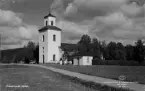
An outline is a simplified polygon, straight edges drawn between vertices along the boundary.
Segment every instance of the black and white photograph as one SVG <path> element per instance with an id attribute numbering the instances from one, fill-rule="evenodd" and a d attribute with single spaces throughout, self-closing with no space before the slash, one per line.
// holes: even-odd
<path id="1" fill-rule="evenodd" d="M 0 0 L 0 91 L 145 91 L 145 0 Z"/>

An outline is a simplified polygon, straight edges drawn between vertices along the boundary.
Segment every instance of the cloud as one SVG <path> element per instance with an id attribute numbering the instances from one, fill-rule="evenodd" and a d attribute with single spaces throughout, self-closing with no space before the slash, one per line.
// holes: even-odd
<path id="1" fill-rule="evenodd" d="M 103 23 L 104 21 L 104 24 L 108 25 L 112 25 L 110 24 L 115 25 L 121 25 L 127 22 L 128 21 L 127 17 L 125 17 L 123 13 L 119 12 L 114 12 L 116 13 L 112 13 L 107 16 L 102 17 L 100 18 Z"/>
<path id="2" fill-rule="evenodd" d="M 133 21 L 127 22 L 121 27 L 117 29 L 112 32 L 115 37 L 115 38 L 122 39 L 136 40 L 140 38 L 142 39 L 143 38 L 144 40 L 145 36 L 145 30 L 144 32 L 145 28 L 144 23 L 139 23 L 136 22 L 132 20 Z M 145 18 L 144 21 L 145 23 Z M 137 21 L 139 22 L 139 20 Z"/>
<path id="3" fill-rule="evenodd" d="M 28 39 L 32 38 L 31 37 L 31 33 L 29 32 L 30 30 L 24 27 L 19 27 L 19 29 L 17 30 L 19 30 L 22 37 Z"/>
<path id="4" fill-rule="evenodd" d="M 134 1 L 137 5 L 142 6 L 145 4 L 145 0 L 128 0 L 128 3 L 134 3 Z"/>
<path id="5" fill-rule="evenodd" d="M 21 44 L 21 40 L 17 38 L 13 37 L 7 37 L 3 42 L 2 40 L 2 45 L 20 45 Z"/>
<path id="6" fill-rule="evenodd" d="M 80 38 L 83 34 L 87 34 L 88 31 L 86 27 L 75 23 L 73 22 L 68 21 L 64 20 L 62 20 L 58 22 L 57 25 L 58 27 L 62 29 L 62 35 L 63 39 L 61 40 L 65 41 L 69 40 L 74 41 L 75 39 L 75 41 L 79 39 L 80 39 Z"/>
<path id="7" fill-rule="evenodd" d="M 97 16 L 92 19 L 86 20 L 79 22 L 70 21 L 66 20 L 60 20 L 58 23 L 58 27 L 62 28 L 63 32 L 62 31 L 63 39 L 64 40 L 70 42 L 69 40 L 74 41 L 74 42 L 78 41 L 83 34 L 87 34 L 91 36 L 93 38 L 95 37 L 101 40 L 105 40 L 110 41 L 110 40 L 119 41 L 123 41 L 124 43 L 128 43 L 125 41 L 129 41 L 130 44 L 132 42 L 130 41 L 137 40 L 139 38 L 144 38 L 145 34 L 144 30 L 145 28 L 144 26 L 145 22 L 143 18 L 137 18 L 133 19 L 126 16 L 125 16 L 123 12 L 116 12 L 109 14 L 105 16 Z"/>
<path id="8" fill-rule="evenodd" d="M 64 14 L 65 10 L 69 3 L 73 1 L 74 0 L 53 0 L 52 4 L 51 4 L 50 8 L 53 13 L 56 13 L 54 14 L 58 17 L 61 17 L 61 19 Z"/>
<path id="9" fill-rule="evenodd" d="M 34 25 L 29 25 L 23 22 L 23 20 L 18 16 L 20 15 L 12 11 L 6 10 L 0 10 L 0 31 L 2 38 L 2 47 L 6 45 L 7 45 L 8 48 L 8 44 L 10 46 L 19 47 L 25 46 L 21 44 L 24 44 L 30 40 L 36 40 L 36 37 L 38 33 L 38 27 Z M 9 47 L 11 48 L 13 47 Z"/>
<path id="10" fill-rule="evenodd" d="M 18 3 L 26 1 L 27 0 L 0 0 L 0 6 L 8 5 L 11 4 Z"/>
<path id="11" fill-rule="evenodd" d="M 130 41 L 129 43 L 131 43 L 131 41 L 135 40 L 137 40 L 139 38 L 145 38 L 145 19 L 144 17 L 136 18 L 130 18 L 126 16 L 125 16 L 123 12 L 114 12 L 114 13 L 106 15 L 107 16 L 97 16 L 91 20 L 87 20 L 86 22 L 88 22 L 83 24 L 87 24 L 87 23 L 92 25 L 94 25 L 90 27 L 88 31 L 89 31 L 90 34 L 93 34 L 99 37 L 99 39 L 104 40 L 108 40 L 106 41 L 113 40 L 111 41 L 115 40 L 114 41 L 118 40 L 118 41 L 120 40 L 126 42 L 124 43 L 128 43 L 126 41 Z"/>
<path id="12" fill-rule="evenodd" d="M 0 8 L 0 25 L 4 25 L 17 26 L 21 25 L 22 21 L 22 19 L 20 19 L 18 15 L 15 13 L 11 11 L 5 10 L 1 10 Z"/>
<path id="13" fill-rule="evenodd" d="M 77 43 L 80 39 L 82 36 L 82 35 L 86 34 L 90 36 L 91 38 L 95 38 L 99 39 L 96 35 L 95 33 L 97 32 L 94 33 L 89 31 L 93 30 L 92 31 L 95 30 L 95 31 L 98 29 L 95 29 L 97 28 L 93 29 L 94 27 L 93 24 L 95 23 L 96 25 L 96 22 L 88 21 L 80 22 L 82 23 L 77 23 L 70 21 L 64 20 L 60 20 L 57 24 L 58 27 L 62 29 L 62 42 L 75 43 Z M 89 25 L 88 23 L 89 22 Z M 99 28 L 98 30 L 99 31 Z"/>
<path id="14" fill-rule="evenodd" d="M 71 14 L 69 15 L 76 13 L 77 13 L 78 9 L 76 5 L 75 7 L 73 3 L 71 3 L 67 5 L 69 6 L 67 7 L 65 13 L 64 11 L 65 15 Z"/>
<path id="15" fill-rule="evenodd" d="M 74 21 L 75 18 L 76 22 L 78 19 L 78 21 L 83 20 L 86 18 L 90 18 L 98 16 L 104 16 L 113 12 L 117 11 L 118 8 L 121 8 L 119 7 L 127 1 L 125 0 L 88 0 L 90 1 L 86 0 L 74 0 L 73 2 L 69 3 L 64 12 L 64 16 L 68 19 Z"/>
<path id="16" fill-rule="evenodd" d="M 19 0 L 16 0 L 12 7 L 12 9 L 10 8 L 4 10 L 0 9 L 0 32 L 3 33 L 3 40 L 9 42 L 4 44 L 11 44 L 14 48 L 14 43 L 18 46 L 23 45 L 25 45 L 29 40 L 33 40 L 38 41 L 38 26 L 34 25 L 35 24 L 41 25 L 43 20 L 42 18 L 45 12 L 46 14 L 49 10 L 49 6 L 51 3 L 51 10 L 53 14 L 57 16 L 57 24 L 62 30 L 62 41 L 69 42 L 77 42 L 83 34 L 87 34 L 91 36 L 92 37 L 99 37 L 99 39 L 103 40 L 103 39 L 108 41 L 112 40 L 116 41 L 118 40 L 122 41 L 126 43 L 141 37 L 142 38 L 144 38 L 145 34 L 144 29 L 145 31 L 145 15 L 144 17 L 145 11 L 145 5 L 141 4 L 137 4 L 130 2 L 128 3 L 129 0 L 53 0 L 53 4 L 51 0 L 46 0 L 38 1 L 34 4 L 35 3 L 31 0 L 26 0 L 30 2 L 25 2 L 26 6 L 22 5 L 25 3 L 18 4 L 18 7 L 17 4 Z M 9 38 L 16 39 L 13 43 L 13 44 L 7 40 L 11 39 Z M 24 18 L 22 19 L 20 15 L 21 15 L 23 14 Z M 46 7 L 44 7 L 38 5 L 42 4 Z M 8 6 L 12 6 L 8 4 L 11 2 L 7 2 Z M 41 9 L 38 12 L 37 8 Z M 0 7 L 1 5 L 3 3 L 0 3 Z M 17 12 L 21 12 L 22 13 L 17 13 Z M 8 0 L 4 0 L 5 2 Z M 137 2 L 140 0 L 136 0 Z M 42 19 L 41 23 L 40 19 Z M 21 39 L 21 43 L 20 45 L 20 41 Z M 4 3 L 3 6 L 5 5 Z"/>
<path id="17" fill-rule="evenodd" d="M 105 16 L 109 14 L 111 14 L 115 12 L 122 12 L 126 15 L 124 16 L 140 16 L 144 17 L 144 13 L 143 11 L 145 10 L 142 6 L 132 2 L 128 0 L 88 0 L 90 1 L 86 0 L 69 0 L 69 2 L 66 2 L 66 0 L 54 0 L 54 1 L 51 6 L 52 8 L 53 6 L 53 11 L 57 12 L 58 15 L 61 16 L 66 19 L 72 21 L 81 21 L 85 19 L 91 19 L 97 16 Z M 137 1 L 135 2 L 138 2 L 139 0 Z M 141 2 L 143 0 L 140 0 Z M 128 3 L 129 2 L 131 3 Z"/>
<path id="18" fill-rule="evenodd" d="M 145 10 L 143 6 L 139 6 L 138 4 L 134 2 L 134 3 L 122 5 L 121 8 L 121 10 L 126 16 L 131 17 L 145 17 Z"/>

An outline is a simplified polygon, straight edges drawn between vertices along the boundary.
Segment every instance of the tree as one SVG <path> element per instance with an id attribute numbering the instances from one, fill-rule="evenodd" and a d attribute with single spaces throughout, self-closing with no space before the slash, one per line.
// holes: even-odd
<path id="1" fill-rule="evenodd" d="M 36 47 L 34 42 L 30 41 L 29 41 L 27 45 L 24 47 L 29 48 L 35 49 Z"/>
<path id="2" fill-rule="evenodd" d="M 78 45 L 78 48 L 79 52 L 86 52 L 90 51 L 90 46 L 91 40 L 90 36 L 86 35 L 83 35 L 77 45 Z"/>
<path id="3" fill-rule="evenodd" d="M 27 65 L 28 64 L 30 63 L 30 59 L 27 57 L 25 57 L 24 61 Z"/>
<path id="4" fill-rule="evenodd" d="M 36 61 L 37 64 L 39 64 L 39 45 L 36 45 L 36 47 L 33 52 L 34 52 L 34 57 Z"/>
<path id="5" fill-rule="evenodd" d="M 134 60 L 134 54 L 135 54 L 134 50 L 134 46 L 133 46 L 129 44 L 130 45 L 126 45 L 125 47 L 126 53 L 126 59 L 129 60 Z"/>
<path id="6" fill-rule="evenodd" d="M 126 58 L 126 53 L 125 48 L 121 42 L 119 42 L 117 43 L 116 54 L 116 59 L 119 60 L 125 60 Z"/>
<path id="7" fill-rule="evenodd" d="M 36 63 L 39 63 L 39 45 L 35 45 L 35 43 L 31 41 L 30 40 L 26 46 L 24 46 L 27 50 L 31 50 L 32 52 L 32 53 L 31 57 L 29 57 L 25 58 L 25 60 L 28 64 L 30 62 L 27 62 L 29 60 L 33 58 L 34 61 L 35 59 Z"/>
<path id="8" fill-rule="evenodd" d="M 100 43 L 98 40 L 99 39 L 94 38 L 92 41 L 91 48 L 91 52 L 95 54 L 97 56 L 94 56 L 100 59 L 101 56 Z"/>
<path id="9" fill-rule="evenodd" d="M 105 49 L 105 56 L 107 60 L 125 60 L 126 58 L 126 53 L 125 48 L 122 43 L 118 42 L 119 43 L 111 42 L 110 42 Z"/>
<path id="10" fill-rule="evenodd" d="M 136 58 L 134 59 L 140 63 L 142 63 L 144 60 L 145 55 L 144 57 L 145 51 L 145 49 L 143 44 L 145 43 L 140 39 L 139 40 L 138 39 L 136 43 L 135 41 L 135 50 L 134 48 L 135 53 L 134 57 Z"/>
<path id="11" fill-rule="evenodd" d="M 84 35 L 80 38 L 82 39 L 78 42 L 81 44 L 81 43 L 86 44 L 90 44 L 91 43 L 91 39 L 90 36 L 86 35 Z"/>
<path id="12" fill-rule="evenodd" d="M 107 60 L 116 60 L 116 52 L 117 44 L 114 42 L 110 42 L 107 46 L 107 52 L 108 56 L 107 54 Z"/>

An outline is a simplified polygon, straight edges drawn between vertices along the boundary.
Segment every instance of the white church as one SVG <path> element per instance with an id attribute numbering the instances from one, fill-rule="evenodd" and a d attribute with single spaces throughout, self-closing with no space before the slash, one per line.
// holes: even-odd
<path id="1" fill-rule="evenodd" d="M 60 58 L 61 53 L 60 55 L 61 38 L 61 29 L 57 27 L 56 26 L 56 17 L 50 13 L 48 15 L 44 17 L 44 27 L 38 30 L 39 32 L 39 63 L 59 63 L 61 56 Z"/>
<path id="2" fill-rule="evenodd" d="M 38 30 L 39 32 L 39 63 L 60 63 L 60 59 L 61 59 L 64 52 L 61 48 L 63 43 L 61 43 L 61 29 L 57 27 L 56 26 L 56 17 L 50 13 L 48 15 L 44 17 L 44 27 Z M 92 65 L 92 56 L 88 55 L 86 54 L 88 53 L 77 53 L 79 54 L 74 57 L 73 56 L 72 64 L 77 65 Z"/>

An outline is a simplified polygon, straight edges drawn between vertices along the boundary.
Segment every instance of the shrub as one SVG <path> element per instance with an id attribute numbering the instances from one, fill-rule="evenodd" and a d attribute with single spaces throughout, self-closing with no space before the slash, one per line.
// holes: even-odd
<path id="1" fill-rule="evenodd" d="M 132 61 L 128 61 L 129 66 L 139 66 L 140 65 L 139 62 L 131 60 Z"/>
<path id="2" fill-rule="evenodd" d="M 95 65 L 114 65 L 127 66 L 139 66 L 140 65 L 137 61 L 133 61 L 121 60 L 104 60 L 96 59 L 98 60 L 92 60 L 96 62 L 92 62 L 96 64 L 92 64 Z M 145 65 L 145 61 L 143 64 Z"/>
<path id="3" fill-rule="evenodd" d="M 145 66 L 145 61 L 143 61 L 141 65 L 144 66 Z"/>

